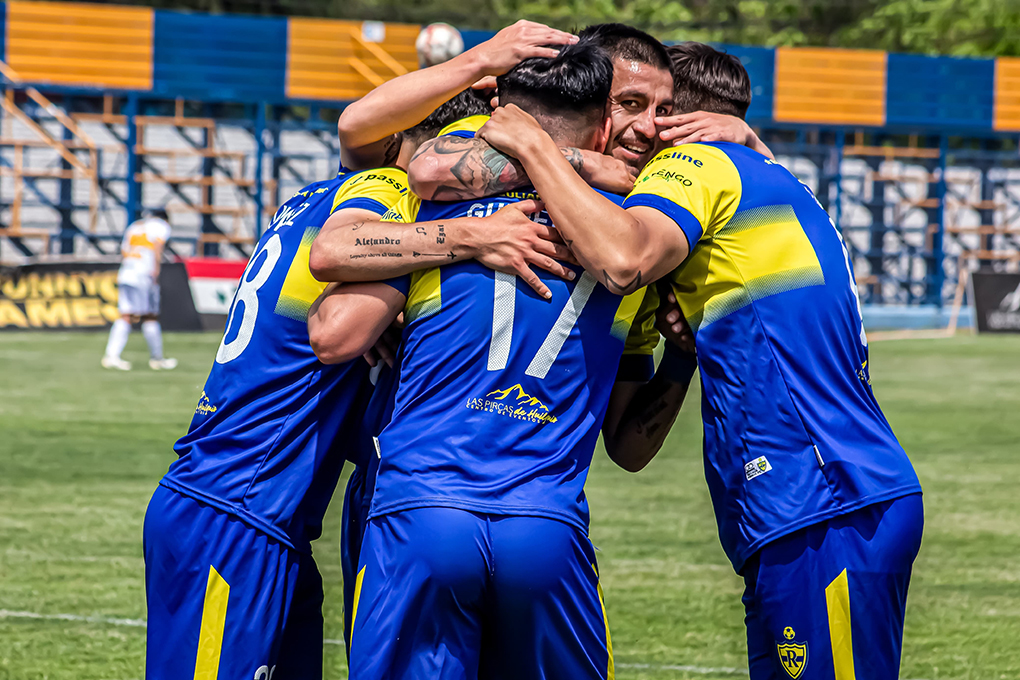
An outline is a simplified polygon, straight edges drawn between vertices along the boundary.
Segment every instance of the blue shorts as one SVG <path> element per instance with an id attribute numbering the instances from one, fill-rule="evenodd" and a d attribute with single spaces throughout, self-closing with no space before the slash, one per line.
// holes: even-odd
<path id="1" fill-rule="evenodd" d="M 449 508 L 430 507 L 404 511 L 370 519 L 362 547 L 361 568 L 357 577 L 350 671 L 350 680 L 508 680 L 533 679 L 606 680 L 613 677 L 612 653 L 593 547 L 585 535 L 568 524 L 545 518 L 487 515 Z"/>
<path id="2" fill-rule="evenodd" d="M 144 544 L 147 615 L 146 680 L 177 680 L 191 677 L 224 680 L 259 680 L 322 677 L 323 622 L 321 608 L 323 599 L 322 582 L 312 558 L 286 546 L 224 512 L 159 485 L 145 514 Z"/>
<path id="3" fill-rule="evenodd" d="M 809 527 L 767 544 L 748 563 L 745 573 L 745 604 L 750 680 L 844 680 L 861 679 L 890 680 L 898 679 L 906 600 L 912 565 L 920 546 L 923 524 L 923 503 L 919 493 L 867 507 Z"/>
<path id="4" fill-rule="evenodd" d="M 343 582 L 343 597 L 344 637 L 349 661 L 350 649 L 351 621 L 354 608 L 354 601 L 357 567 L 359 562 L 362 542 L 367 522 L 367 516 L 371 499 L 369 486 L 363 466 L 355 466 L 346 486 L 343 504 L 343 516 L 340 539 L 340 554 Z"/>

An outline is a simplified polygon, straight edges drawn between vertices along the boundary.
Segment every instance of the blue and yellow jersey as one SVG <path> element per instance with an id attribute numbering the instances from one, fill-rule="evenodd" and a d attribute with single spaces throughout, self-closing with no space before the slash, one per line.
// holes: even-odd
<path id="1" fill-rule="evenodd" d="M 566 521 L 587 532 L 588 512 L 583 487 L 625 343 L 644 371 L 630 379 L 647 381 L 652 371 L 651 354 L 660 337 L 645 318 L 654 315 L 654 306 L 648 306 L 644 289 L 627 297 L 615 296 L 579 267 L 572 282 L 538 272 L 554 296 L 545 301 L 514 276 L 491 271 L 473 260 L 420 271 L 388 282 L 406 296 L 401 370 L 393 418 L 380 437 L 381 458 L 370 517 L 416 507 L 445 506 L 486 513 L 541 516 Z M 408 222 L 488 215 L 509 203 L 535 196 L 525 191 L 484 199 L 452 203 L 421 202 L 416 209 L 397 208 Z M 435 251 L 442 254 L 444 245 L 439 233 Z M 534 219 L 549 220 L 543 212 Z"/>
<path id="2" fill-rule="evenodd" d="M 234 515 L 290 546 L 304 551 L 321 532 L 322 517 L 334 491 L 345 457 L 359 462 L 369 453 L 359 444 L 371 388 L 367 365 L 362 359 L 336 366 L 320 364 L 310 347 L 307 326 L 308 310 L 327 285 L 314 279 L 309 270 L 309 248 L 332 211 L 352 207 L 382 212 L 407 191 L 404 172 L 388 168 L 357 173 L 342 173 L 334 179 L 310 184 L 280 207 L 257 246 L 244 272 L 228 316 L 227 327 L 188 432 L 174 447 L 178 457 L 160 483 Z"/>
<path id="3" fill-rule="evenodd" d="M 869 505 L 920 491 L 917 476 L 878 405 L 870 384 L 867 345 L 852 268 L 842 238 L 810 190 L 779 164 L 731 142 L 677 146 L 658 154 L 641 173 L 624 207 L 645 206 L 659 210 L 678 224 L 691 246 L 688 258 L 669 276 L 680 305 L 694 330 L 703 390 L 706 469 L 724 548 L 737 569 L 763 544 L 808 525 Z"/>
<path id="4" fill-rule="evenodd" d="M 441 129 L 438 136 L 444 136 L 449 135 L 469 138 L 473 138 L 475 134 L 491 117 L 487 115 L 473 115 L 457 120 Z"/>

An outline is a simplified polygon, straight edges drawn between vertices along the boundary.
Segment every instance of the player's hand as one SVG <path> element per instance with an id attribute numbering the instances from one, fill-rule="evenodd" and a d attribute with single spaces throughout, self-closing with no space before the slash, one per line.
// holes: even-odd
<path id="1" fill-rule="evenodd" d="M 696 347 L 693 332 L 677 302 L 674 294 L 668 284 L 658 285 L 661 300 L 656 315 L 656 327 L 663 336 L 667 342 L 671 342 L 685 352 L 696 353 Z"/>
<path id="2" fill-rule="evenodd" d="M 571 164 L 586 183 L 593 187 L 615 194 L 628 194 L 633 188 L 635 177 L 630 166 L 612 156 L 588 150 L 579 150 L 580 162 L 580 168 L 572 160 Z"/>
<path id="3" fill-rule="evenodd" d="M 390 367 L 394 367 L 403 329 L 403 314 L 401 313 L 394 322 L 379 338 L 376 343 L 363 357 L 370 366 L 374 368 L 382 361 Z"/>
<path id="4" fill-rule="evenodd" d="M 542 24 L 522 19 L 500 31 L 492 38 L 472 49 L 478 51 L 482 72 L 488 75 L 500 75 L 507 72 L 525 59 L 536 57 L 552 58 L 558 54 L 558 50 L 547 46 L 572 44 L 578 41 L 577 36 Z"/>
<path id="5" fill-rule="evenodd" d="M 757 138 L 745 121 L 735 116 L 699 111 L 691 113 L 655 118 L 655 124 L 661 128 L 667 128 L 659 132 L 659 138 L 675 146 L 688 143 L 722 141 L 746 145 L 748 141 Z"/>
<path id="6" fill-rule="evenodd" d="M 545 299 L 551 299 L 551 292 L 531 267 L 537 267 L 565 279 L 571 280 L 576 277 L 576 273 L 562 263 L 578 264 L 555 228 L 531 220 L 528 216 L 543 210 L 543 203 L 535 200 L 526 200 L 508 205 L 482 221 L 486 223 L 474 240 L 476 244 L 474 258 L 485 266 L 496 271 L 517 275 Z"/>
<path id="7" fill-rule="evenodd" d="M 538 137 L 546 134 L 535 118 L 514 104 L 509 104 L 495 109 L 490 118 L 477 132 L 476 136 L 481 138 L 494 148 L 508 155 L 519 158 L 524 148 Z"/>

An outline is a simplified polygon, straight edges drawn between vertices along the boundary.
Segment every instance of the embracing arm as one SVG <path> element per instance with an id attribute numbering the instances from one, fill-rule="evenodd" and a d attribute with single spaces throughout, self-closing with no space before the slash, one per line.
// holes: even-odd
<path id="1" fill-rule="evenodd" d="M 497 148 L 510 151 L 521 161 L 559 232 L 581 265 L 614 293 L 626 295 L 663 276 L 681 263 L 689 251 L 686 237 L 673 221 L 657 210 L 640 206 L 625 210 L 589 187 L 560 154 L 555 143 L 530 116 L 512 104 L 495 110 L 492 118 L 478 133 Z"/>
<path id="2" fill-rule="evenodd" d="M 555 229 L 529 219 L 527 215 L 538 211 L 540 207 L 536 201 L 528 200 L 510 204 L 496 213 L 512 212 L 521 217 L 506 229 L 494 229 L 480 218 L 469 217 L 416 223 L 381 222 L 372 212 L 352 209 L 339 210 L 331 216 L 313 243 L 309 262 L 311 273 L 319 281 L 377 281 L 403 275 L 422 269 L 474 258 L 491 269 L 518 275 L 541 295 L 548 298 L 551 292 L 530 267 L 535 266 L 570 280 L 575 274 L 558 261 L 575 262 L 574 258 Z"/>
<path id="3" fill-rule="evenodd" d="M 576 42 L 575 36 L 538 23 L 522 20 L 497 33 L 493 38 L 442 64 L 408 73 L 386 82 L 346 108 L 338 121 L 342 163 L 350 169 L 364 169 L 383 165 L 383 157 L 393 135 L 419 123 L 440 105 L 485 76 L 502 74 L 524 59 L 537 56 L 550 57 L 557 53 L 548 46 Z"/>
<path id="4" fill-rule="evenodd" d="M 403 309 L 405 300 L 404 295 L 390 286 L 382 283 L 361 283 L 357 284 L 330 284 L 310 308 L 308 318 L 308 327 L 311 347 L 320 361 L 327 364 L 335 364 L 350 361 L 361 356 L 370 349 Z"/>
<path id="5" fill-rule="evenodd" d="M 526 186 L 531 183 L 518 160 L 500 152 L 478 137 L 467 138 L 447 135 L 426 142 L 416 152 L 408 168 L 409 182 L 412 191 L 426 200 L 448 201 L 465 200 L 495 195 Z M 626 164 L 610 156 L 573 147 L 560 147 L 560 151 L 573 169 L 590 185 L 614 193 L 628 193 L 633 186 L 633 178 Z"/>
<path id="6" fill-rule="evenodd" d="M 619 381 L 614 385 L 603 427 L 603 434 L 606 451 L 612 460 L 625 470 L 636 472 L 644 468 L 659 451 L 673 425 L 687 394 L 696 365 L 693 335 L 674 298 L 671 294 L 657 312 L 657 326 L 666 338 L 663 356 L 658 369 L 650 381 L 644 383 Z"/>
<path id="7" fill-rule="evenodd" d="M 659 133 L 660 139 L 673 145 L 687 144 L 701 142 L 726 141 L 743 145 L 773 160 L 774 156 L 768 146 L 764 144 L 755 132 L 743 119 L 730 115 L 699 111 L 691 113 L 656 118 L 655 122 L 658 127 L 666 128 Z"/>

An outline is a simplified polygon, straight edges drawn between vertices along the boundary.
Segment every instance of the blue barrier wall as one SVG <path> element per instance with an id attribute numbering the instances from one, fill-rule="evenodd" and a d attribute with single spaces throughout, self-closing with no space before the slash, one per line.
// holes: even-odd
<path id="1" fill-rule="evenodd" d="M 995 91 L 995 61 L 988 59 L 969 59 L 898 54 L 889 54 L 887 77 L 887 125 L 953 127 L 991 131 Z"/>
<path id="2" fill-rule="evenodd" d="M 0 3 L 0 56 L 5 62 L 7 61 L 6 46 L 6 22 L 7 12 L 5 3 Z"/>
<path id="3" fill-rule="evenodd" d="M 189 97 L 209 101 L 282 101 L 285 97 L 285 86 L 287 63 L 287 18 L 277 17 L 270 18 L 195 14 L 171 11 L 157 11 L 155 15 L 153 92 L 160 95 Z"/>
<path id="4" fill-rule="evenodd" d="M 773 119 L 773 99 L 775 79 L 775 50 L 771 48 L 740 46 L 741 45 L 719 45 L 718 47 L 739 58 L 750 76 L 752 87 L 752 102 L 747 114 L 747 120 L 754 122 L 767 122 Z"/>

